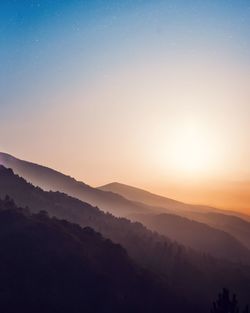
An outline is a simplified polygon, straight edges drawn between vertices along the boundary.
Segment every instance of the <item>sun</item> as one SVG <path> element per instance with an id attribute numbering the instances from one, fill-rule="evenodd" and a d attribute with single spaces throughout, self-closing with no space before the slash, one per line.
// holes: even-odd
<path id="1" fill-rule="evenodd" d="M 179 169 L 181 171 L 193 173 L 201 172 L 205 171 L 210 168 L 213 162 L 213 148 L 210 142 L 205 134 L 194 127 L 189 127 L 181 130 L 177 133 L 173 147 L 172 156 L 172 160 Z"/>
<path id="2" fill-rule="evenodd" d="M 171 170 L 181 175 L 188 175 L 194 177 L 207 175 L 213 171 L 215 171 L 219 161 L 219 154 L 218 156 L 219 149 L 217 140 L 213 130 L 200 123 L 191 122 L 176 124 L 168 133 L 168 138 L 164 153 L 162 153 L 162 158 Z"/>

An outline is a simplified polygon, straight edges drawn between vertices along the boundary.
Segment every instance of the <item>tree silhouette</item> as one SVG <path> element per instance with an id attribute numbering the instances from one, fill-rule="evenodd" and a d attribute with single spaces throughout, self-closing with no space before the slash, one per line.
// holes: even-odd
<path id="1" fill-rule="evenodd" d="M 213 313 L 240 313 L 240 309 L 238 303 L 235 293 L 232 297 L 230 297 L 230 293 L 228 289 L 224 288 L 222 292 L 220 294 L 219 292 L 218 298 L 213 304 L 213 306 L 210 312 Z M 241 312 L 244 313 L 249 313 L 248 306 L 242 311 Z"/>

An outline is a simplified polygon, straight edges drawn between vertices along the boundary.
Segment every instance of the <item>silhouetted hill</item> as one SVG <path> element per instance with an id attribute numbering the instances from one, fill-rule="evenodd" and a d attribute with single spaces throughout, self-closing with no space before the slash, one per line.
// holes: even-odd
<path id="1" fill-rule="evenodd" d="M 183 214 L 188 216 L 192 213 L 193 207 L 189 205 L 173 200 L 155 195 L 137 188 L 116 183 L 105 186 L 102 188 L 121 193 L 130 199 L 138 201 L 139 200 L 151 205 L 158 205 L 159 208 L 140 203 L 136 203 L 116 194 L 112 192 L 100 191 L 76 180 L 51 169 L 25 161 L 19 160 L 7 154 L 0 153 L 0 162 L 13 168 L 15 172 L 34 184 L 46 190 L 61 191 L 79 199 L 97 206 L 116 215 L 132 218 L 136 214 L 136 220 L 145 223 L 150 220 L 143 214 L 155 212 L 156 214 L 151 223 L 145 224 L 150 228 L 168 236 L 173 239 L 200 251 L 211 254 L 217 257 L 222 257 L 230 260 L 248 262 L 250 257 L 249 251 L 233 238 L 225 233 L 205 225 L 176 216 L 165 214 L 163 220 L 158 219 L 159 213 L 168 212 L 176 212 L 176 214 Z M 156 226 L 156 220 L 160 221 L 160 225 Z M 163 205 L 167 206 L 167 208 L 159 207 Z"/>
<path id="2" fill-rule="evenodd" d="M 168 214 L 161 215 L 163 218 L 162 222 L 159 218 L 160 214 L 156 213 L 154 216 L 151 214 L 147 217 L 142 214 L 128 214 L 129 217 L 134 217 L 144 223 L 147 221 L 147 225 L 163 234 L 164 234 L 172 238 L 174 237 L 182 243 L 187 244 L 194 248 L 198 249 L 202 248 L 201 252 L 206 248 L 205 252 L 208 252 L 218 256 L 214 251 L 219 251 L 220 243 L 222 248 L 222 252 L 226 250 L 230 251 L 230 245 L 224 243 L 229 242 L 226 238 L 225 234 L 213 233 L 211 229 L 209 231 L 210 240 L 206 235 L 208 235 L 208 229 L 204 226 L 193 223 L 196 221 L 225 232 L 231 235 L 247 248 L 250 249 L 250 216 L 236 212 L 217 209 L 205 206 L 197 205 L 191 205 L 172 200 L 134 187 L 118 183 L 112 183 L 99 188 L 102 190 L 111 191 L 119 194 L 133 201 L 141 201 L 143 204 L 159 206 L 158 212 L 162 208 L 168 209 L 166 213 L 172 213 L 172 215 Z M 179 218 L 173 214 L 188 218 L 190 220 Z M 213 244 L 217 241 L 217 243 L 213 249 Z M 151 223 L 149 217 L 153 218 Z M 160 224 L 156 225 L 157 220 Z M 216 235 L 217 240 L 213 239 Z M 224 239 L 226 242 L 222 243 Z M 174 231 L 176 227 L 176 233 Z M 204 242 L 202 243 L 203 238 Z"/>
<path id="3" fill-rule="evenodd" d="M 172 210 L 175 209 L 183 209 L 183 205 L 186 205 L 182 202 L 178 201 L 168 198 L 156 195 L 152 193 L 139 188 L 116 182 L 114 182 L 100 187 L 97 189 L 113 192 L 122 195 L 126 198 L 132 201 L 140 202 L 149 205 L 157 207 L 168 208 Z"/>
<path id="4" fill-rule="evenodd" d="M 83 312 L 87 313 L 138 312 L 177 312 L 193 309 L 181 298 L 171 293 L 149 273 L 141 269 L 131 261 L 122 247 L 114 244 L 90 228 L 82 228 L 76 224 L 72 224 L 64 220 L 52 219 L 47 216 L 46 211 L 31 215 L 28 210 L 18 209 L 12 201 L 6 199 L 0 203 L 0 311 L 4 313 L 24 312 L 29 313 L 61 313 L 65 312 L 78 313 Z"/>
<path id="5" fill-rule="evenodd" d="M 138 223 L 132 223 L 128 220 L 123 218 L 117 218 L 100 210 L 78 200 L 58 192 L 45 192 L 39 188 L 27 183 L 24 179 L 14 175 L 12 170 L 0 166 L 0 198 L 10 195 L 15 200 L 18 205 L 24 206 L 29 206 L 33 213 L 42 210 L 46 210 L 50 215 L 59 218 L 66 219 L 71 222 L 77 223 L 84 227 L 88 226 L 93 228 L 104 236 L 121 245 L 127 250 L 128 254 L 138 265 L 151 271 L 160 278 L 164 284 L 176 294 L 182 296 L 198 306 L 202 312 L 206 312 L 214 296 L 215 290 L 220 290 L 224 285 L 238 293 L 241 302 L 245 301 L 249 298 L 250 278 L 250 267 L 215 259 L 207 255 L 202 255 L 186 249 L 178 244 L 171 241 L 165 237 L 152 232 L 148 230 L 142 225 Z M 193 312 L 199 312 L 198 307 Z"/>
<path id="6" fill-rule="evenodd" d="M 139 221 L 150 229 L 166 236 L 169 238 L 201 252 L 210 254 L 219 258 L 225 258 L 232 261 L 246 263 L 250 264 L 250 251 L 238 240 L 224 231 L 208 226 L 208 225 L 179 216 L 171 214 L 139 214 L 131 216 L 131 219 Z M 241 233 L 245 233 L 243 228 Z"/>
<path id="7" fill-rule="evenodd" d="M 250 223 L 236 216 L 228 215 L 224 214 L 220 214 L 212 212 L 205 213 L 203 214 L 196 213 L 194 214 L 193 215 L 195 219 L 212 226 L 227 232 L 232 235 L 240 241 L 247 247 L 250 249 Z"/>
<path id="8" fill-rule="evenodd" d="M 99 207 L 104 211 L 108 211 L 117 216 L 123 216 L 129 213 L 151 212 L 151 209 L 146 205 L 134 203 L 117 194 L 110 192 L 106 192 L 92 187 L 82 182 L 80 182 L 71 177 L 49 168 L 29 162 L 18 159 L 6 153 L 0 153 L 0 164 L 1 164 L 8 168 L 12 168 L 14 172 L 24 178 L 35 186 L 38 186 L 44 190 L 49 191 L 59 191 L 77 198 L 83 201 Z"/>
<path id="9" fill-rule="evenodd" d="M 122 196 L 129 200 L 160 208 L 163 208 L 174 213 L 188 216 L 189 212 L 196 212 L 203 213 L 212 212 L 232 215 L 237 216 L 246 220 L 250 221 L 250 216 L 243 214 L 239 212 L 224 210 L 203 205 L 193 205 L 185 203 L 154 194 L 150 192 L 131 186 L 115 182 L 99 187 L 100 190 L 113 192 Z"/>

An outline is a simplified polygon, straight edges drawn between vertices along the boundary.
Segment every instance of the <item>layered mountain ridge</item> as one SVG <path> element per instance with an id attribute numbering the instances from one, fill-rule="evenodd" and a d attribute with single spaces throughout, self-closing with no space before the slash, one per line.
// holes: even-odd
<path id="1" fill-rule="evenodd" d="M 63 192 L 82 201 L 98 206 L 101 210 L 109 212 L 118 217 L 127 217 L 132 220 L 141 222 L 151 229 L 169 237 L 173 240 L 204 253 L 208 253 L 217 257 L 231 259 L 229 260 L 248 262 L 249 258 L 250 239 L 249 235 L 250 229 L 250 223 L 245 222 L 245 229 L 249 229 L 249 232 L 243 231 L 233 225 L 219 222 L 223 216 L 219 210 L 206 207 L 198 207 L 186 204 L 181 202 L 156 195 L 134 187 L 116 183 L 101 187 L 102 190 L 97 189 L 54 170 L 46 167 L 25 161 L 20 160 L 8 154 L 0 153 L 0 163 L 8 167 L 12 168 L 14 172 L 23 177 L 34 185 L 46 190 L 58 191 Z"/>
<path id="2" fill-rule="evenodd" d="M 129 312 L 159 312 L 166 311 L 176 313 L 186 308 L 193 309 L 182 297 L 172 293 L 149 272 L 135 265 L 126 252 L 120 245 L 115 244 L 90 228 L 82 228 L 76 224 L 54 218 L 49 218 L 46 212 L 42 211 L 36 214 L 31 214 L 28 209 L 23 209 L 16 206 L 7 196 L 4 200 L 0 200 L 0 274 L 1 278 L 0 287 L 0 311 L 8 313 L 20 312 L 33 313 L 62 313 L 70 312 L 75 313 L 84 312 L 88 313 Z"/>
<path id="3" fill-rule="evenodd" d="M 97 208 L 60 192 L 47 192 L 26 182 L 23 178 L 13 174 L 13 170 L 0 166 L 0 198 L 4 198 L 7 195 L 14 199 L 19 206 L 30 208 L 31 212 L 38 213 L 42 210 L 48 211 L 49 216 L 67 220 L 70 222 L 77 223 L 83 227 L 90 227 L 115 243 L 122 245 L 127 251 L 129 256 L 137 265 L 150 271 L 160 279 L 166 288 L 188 300 L 197 307 L 194 312 L 204 312 L 209 306 L 214 296 L 215 290 L 220 290 L 223 286 L 227 286 L 231 289 L 235 290 L 240 296 L 241 301 L 247 301 L 250 284 L 250 272 L 249 267 L 242 264 L 233 263 L 223 260 L 215 259 L 208 255 L 203 255 L 191 250 L 187 249 L 163 236 L 152 232 L 145 228 L 142 224 L 136 223 L 131 223 L 128 219 L 114 217 L 109 213 L 104 213 Z"/>

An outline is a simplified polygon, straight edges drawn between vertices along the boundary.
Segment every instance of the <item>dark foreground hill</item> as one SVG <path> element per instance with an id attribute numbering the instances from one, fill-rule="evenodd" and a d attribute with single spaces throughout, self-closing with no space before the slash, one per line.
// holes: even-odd
<path id="1" fill-rule="evenodd" d="M 166 288 L 176 294 L 197 306 L 195 312 L 207 312 L 212 300 L 217 292 L 224 286 L 237 293 L 240 300 L 243 304 L 249 300 L 250 280 L 250 268 L 239 264 L 235 264 L 222 260 L 218 260 L 206 255 L 201 255 L 191 250 L 188 250 L 178 244 L 171 241 L 165 237 L 152 232 L 139 223 L 132 223 L 128 220 L 123 218 L 117 218 L 100 210 L 78 200 L 58 192 L 45 192 L 39 188 L 33 186 L 14 174 L 12 170 L 0 166 L 0 197 L 2 198 L 8 195 L 15 200 L 18 205 L 23 207 L 28 206 L 34 212 L 38 212 L 42 209 L 48 211 L 49 215 L 79 224 L 83 227 L 90 226 L 107 238 L 122 245 L 136 264 L 152 272 L 161 279 Z"/>
<path id="2" fill-rule="evenodd" d="M 29 313 L 78 313 L 83 312 L 87 313 L 138 312 L 167 312 L 171 313 L 191 312 L 192 308 L 179 297 L 172 294 L 148 272 L 141 269 L 132 262 L 125 251 L 120 245 L 114 244 L 90 228 L 82 228 L 78 225 L 54 218 L 49 218 L 45 212 L 31 215 L 27 209 L 17 208 L 13 202 L 7 198 L 0 203 L 0 311 L 6 313 L 24 312 Z"/>

